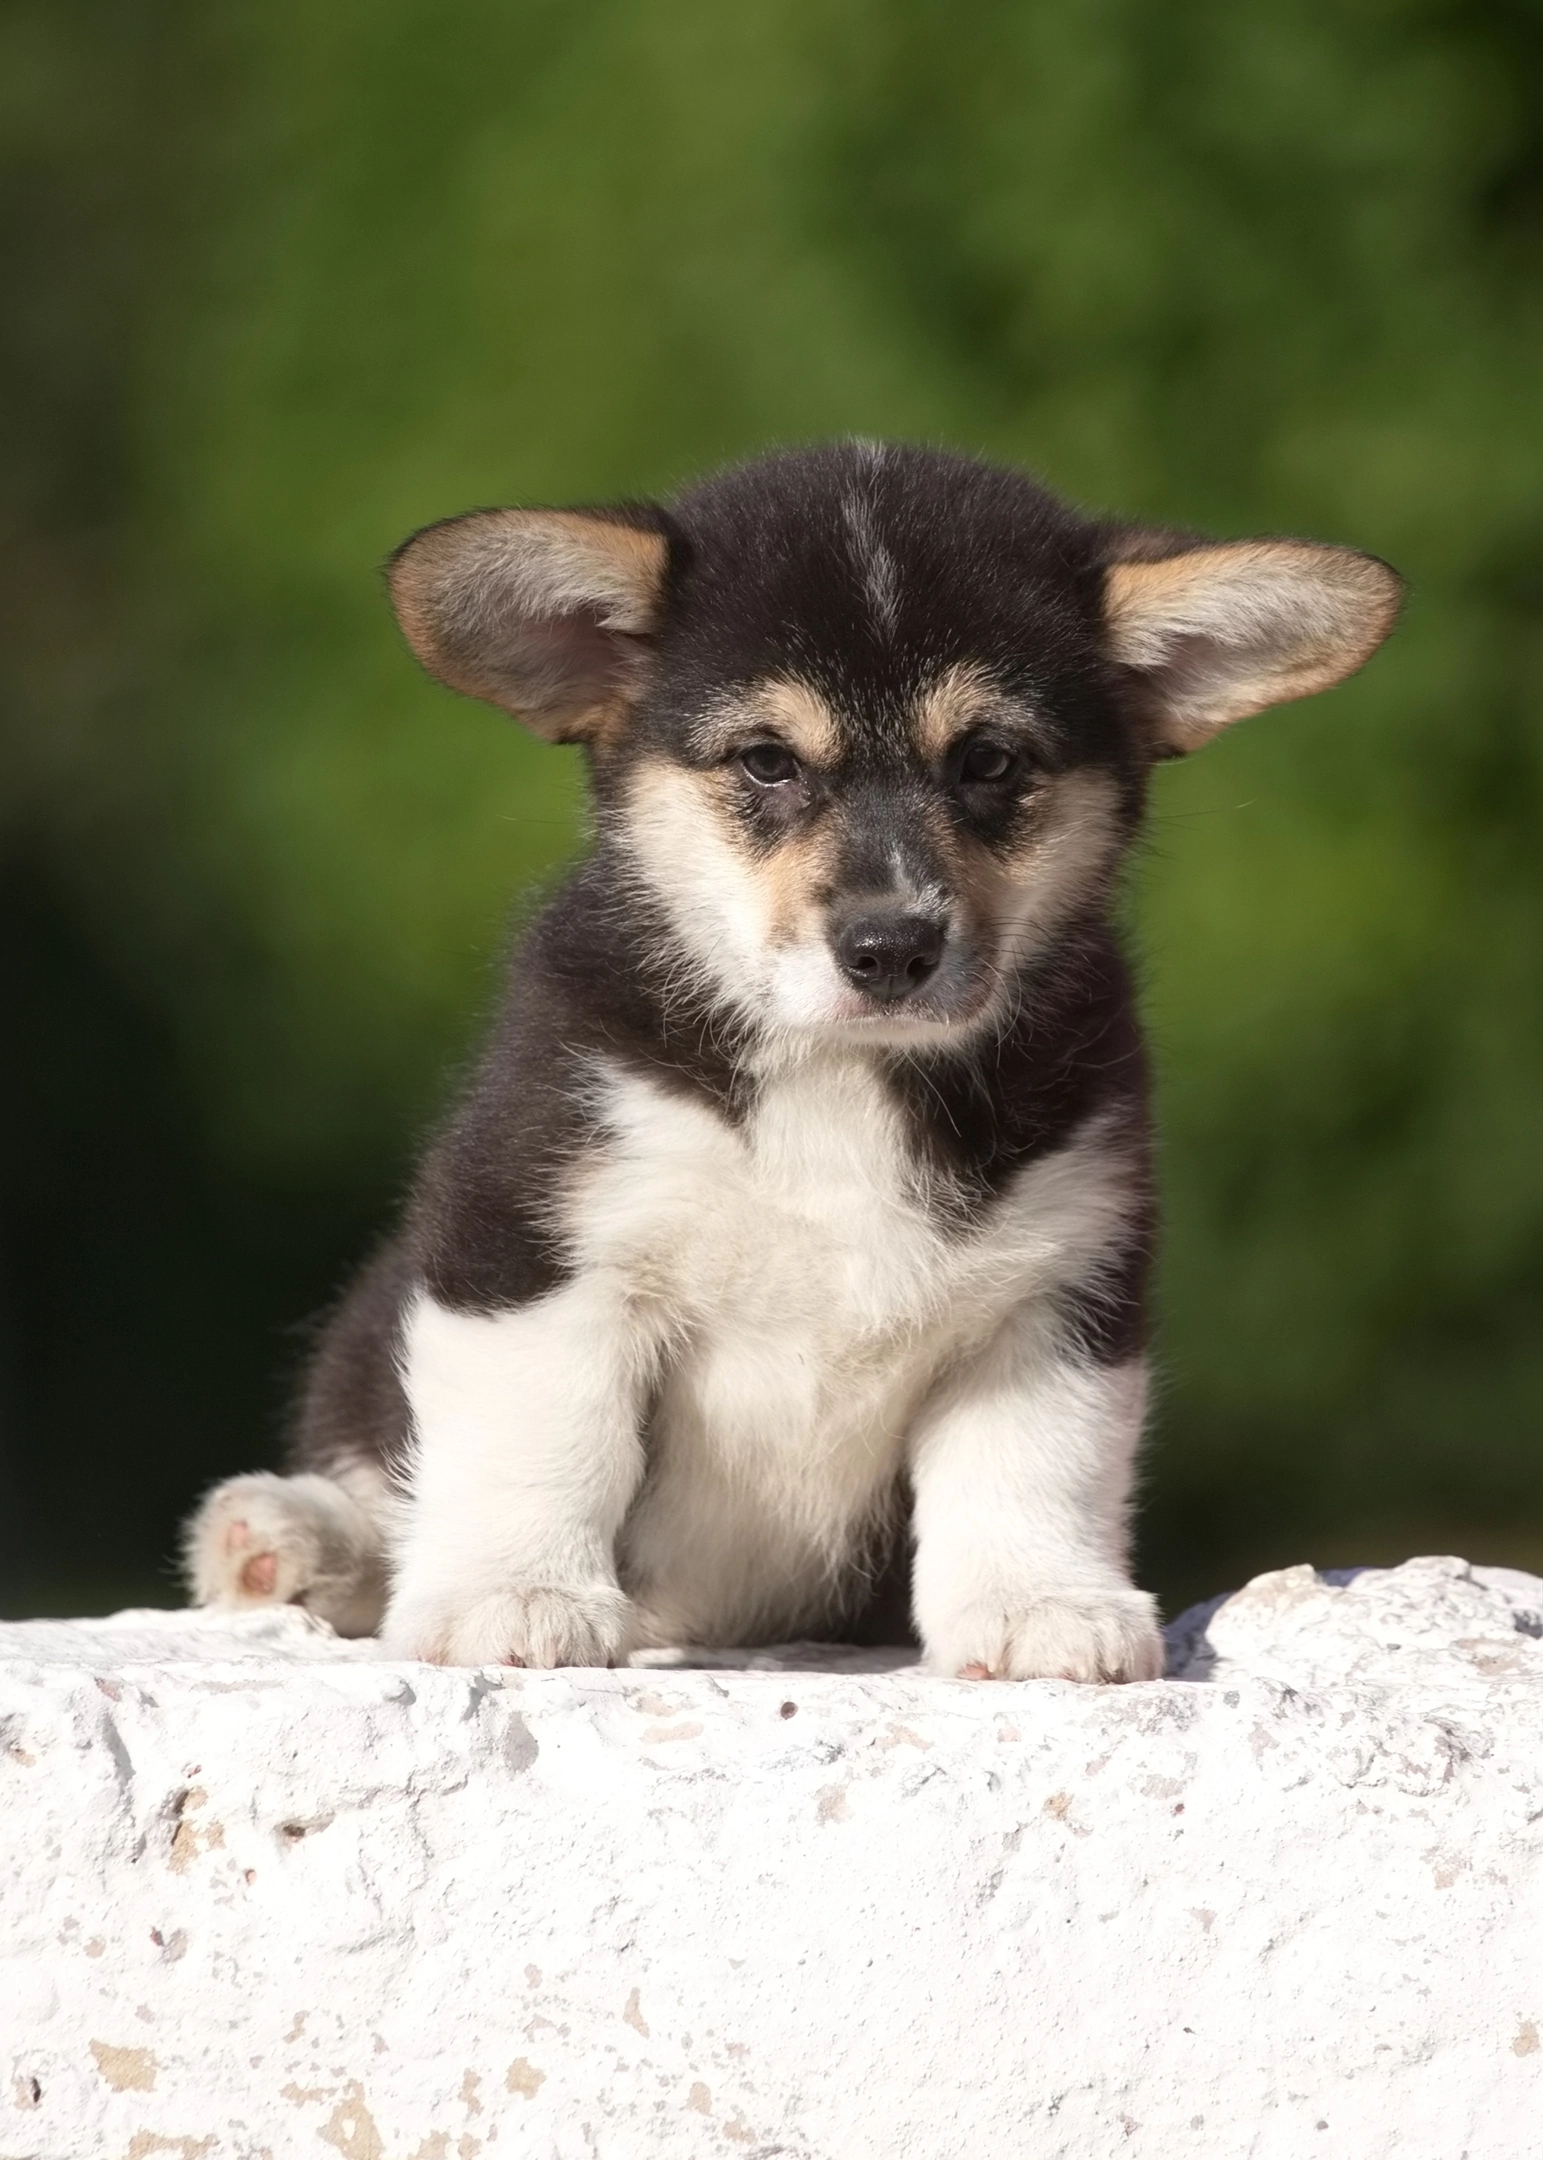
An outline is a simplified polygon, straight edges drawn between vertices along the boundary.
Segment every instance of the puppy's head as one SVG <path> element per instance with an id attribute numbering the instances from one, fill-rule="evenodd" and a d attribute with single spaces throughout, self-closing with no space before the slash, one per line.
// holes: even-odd
<path id="1" fill-rule="evenodd" d="M 1243 714 L 1329 686 L 1362 665 L 1393 625 L 1400 583 L 1384 563 L 1349 550 L 1281 539 L 1228 543 L 1083 519 L 1019 476 L 935 452 L 850 444 L 768 458 L 710 481 L 669 508 L 477 512 L 418 533 L 392 559 L 391 590 L 404 633 L 426 667 L 454 687 L 504 707 L 553 740 L 582 740 L 590 749 L 603 837 L 644 881 L 672 924 L 676 963 L 756 1029 L 903 1042 L 959 1036 L 1006 1007 L 1024 963 L 1103 902 L 1155 759 L 1191 750 Z"/>

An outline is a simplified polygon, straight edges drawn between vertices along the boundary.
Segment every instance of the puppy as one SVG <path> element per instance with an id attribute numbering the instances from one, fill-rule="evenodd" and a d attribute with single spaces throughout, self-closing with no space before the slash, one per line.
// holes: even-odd
<path id="1" fill-rule="evenodd" d="M 1289 539 L 1229 541 L 1078 516 L 1021 476 L 927 450 L 848 444 L 764 458 L 658 507 L 478 511 L 419 532 L 393 558 L 389 587 L 405 638 L 431 674 L 586 752 L 595 812 L 592 852 L 523 940 L 483 1063 L 421 1169 L 401 1233 L 364 1272 L 319 1341 L 286 1476 L 236 1477 L 209 1494 L 186 1534 L 192 1596 L 205 1605 L 298 1601 L 349 1634 L 382 1629 L 392 1653 L 447 1663 L 606 1664 L 640 1647 L 851 1633 L 909 1548 L 913 1620 L 931 1669 L 947 1676 L 1139 1681 L 1163 1669 L 1153 1602 L 1128 1576 L 1128 1505 L 1146 1395 L 1144 1293 L 1155 1223 L 1145 1057 L 1110 905 L 1156 760 L 1191 751 L 1244 714 L 1330 686 L 1365 662 L 1394 624 L 1400 582 L 1372 556 Z"/>

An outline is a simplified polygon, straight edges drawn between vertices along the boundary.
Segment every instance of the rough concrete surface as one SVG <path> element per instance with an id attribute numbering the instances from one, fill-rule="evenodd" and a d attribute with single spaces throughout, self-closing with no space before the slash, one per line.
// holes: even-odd
<path id="1" fill-rule="evenodd" d="M 810 2160 L 1089 2160 L 1261 2156 L 1261 2160 L 1532 2160 L 1543 2153 L 1543 1580 L 1439 1557 L 1329 1581 L 1291 1568 L 1175 1624 L 1171 1678 L 1130 1688 L 944 1683 L 889 1661 L 807 1651 L 618 1671 L 441 1670 L 387 1662 L 290 1611 L 230 1619 L 155 1613 L 0 1628 L 0 2154 L 11 2160 L 479 2159 L 787 2154 Z"/>

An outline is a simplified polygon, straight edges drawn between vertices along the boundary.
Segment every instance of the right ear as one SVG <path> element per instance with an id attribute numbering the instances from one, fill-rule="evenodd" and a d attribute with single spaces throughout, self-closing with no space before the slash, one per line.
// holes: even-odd
<path id="1" fill-rule="evenodd" d="M 1104 583 L 1105 631 L 1111 656 L 1145 684 L 1162 750 L 1169 755 L 1192 751 L 1238 718 L 1326 689 L 1357 670 L 1389 635 L 1398 613 L 1402 584 L 1396 572 L 1378 558 L 1345 548 L 1286 539 L 1210 542 L 1136 529 L 1115 532 Z"/>
<path id="2" fill-rule="evenodd" d="M 388 583 L 395 614 L 409 644 L 425 669 L 454 689 L 499 706 L 551 741 L 592 740 L 621 711 L 642 680 L 651 634 L 661 614 L 670 549 L 662 515 L 644 506 L 614 510 L 570 511 L 504 509 L 473 512 L 423 529 L 407 540 L 389 560 Z"/>

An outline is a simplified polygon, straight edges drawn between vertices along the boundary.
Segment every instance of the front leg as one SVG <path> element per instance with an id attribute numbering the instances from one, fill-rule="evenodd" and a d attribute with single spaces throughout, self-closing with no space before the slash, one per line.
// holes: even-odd
<path id="1" fill-rule="evenodd" d="M 1145 1371 L 1139 1358 L 1106 1367 L 1079 1353 L 1047 1305 L 1016 1314 L 926 1407 L 913 1432 L 911 1457 L 917 1542 L 914 1578 L 915 1615 L 931 1671 L 966 1678 L 1060 1677 L 1082 1681 L 1145 1680 L 1161 1675 L 1164 1659 L 1153 1599 L 1129 1581 L 1125 1555 L 1127 1501 L 1145 1403 Z"/>
<path id="2" fill-rule="evenodd" d="M 409 1309 L 404 1323 L 403 1374 L 414 1430 L 409 1503 L 383 1639 L 391 1653 L 447 1664 L 605 1665 L 618 1659 L 627 1635 L 630 1610 L 615 1573 L 615 1539 L 641 1476 L 640 1411 L 649 1376 L 649 1355 L 613 1284 L 582 1276 L 526 1306 L 493 1315 L 453 1311 L 422 1292 Z"/>

